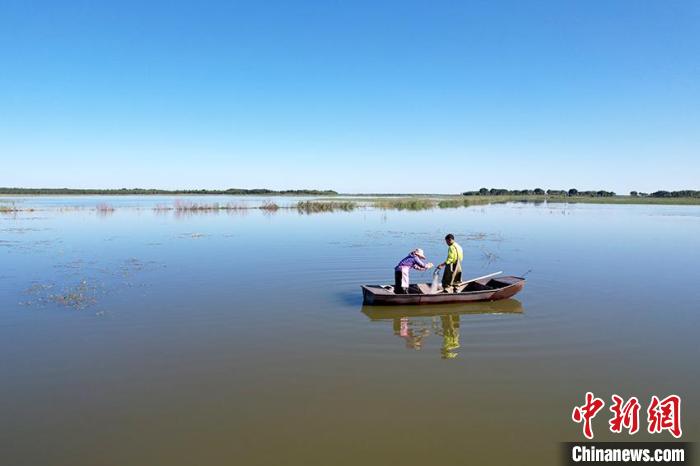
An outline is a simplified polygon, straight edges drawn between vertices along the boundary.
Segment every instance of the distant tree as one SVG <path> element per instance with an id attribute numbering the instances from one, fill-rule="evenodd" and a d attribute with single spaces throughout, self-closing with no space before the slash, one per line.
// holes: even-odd
<path id="1" fill-rule="evenodd" d="M 338 194 L 334 191 L 306 190 L 293 190 L 275 191 L 261 188 L 255 189 L 239 189 L 233 188 L 225 191 L 191 190 L 174 191 L 134 189 L 108 190 L 72 190 L 60 189 L 56 190 L 9 188 L 0 188 L 0 194 L 46 194 L 50 193 L 61 194 L 75 193 L 80 194 L 97 194 L 101 193 L 108 194 L 188 194 L 306 194 L 316 194 L 329 195 Z M 484 195 L 499 196 L 513 196 L 544 195 L 545 191 L 541 188 L 531 189 L 515 189 L 511 190 L 500 188 L 482 188 L 477 191 L 466 191 L 461 194 L 468 196 Z M 629 192 L 631 197 L 683 198 L 700 198 L 700 191 L 695 190 L 666 191 L 662 190 L 650 194 L 633 191 Z M 552 196 L 606 197 L 616 196 L 616 192 L 603 190 L 592 190 L 580 191 L 572 187 L 569 191 L 548 189 L 545 194 Z"/>
<path id="2" fill-rule="evenodd" d="M 507 189 L 497 188 L 493 188 L 489 190 L 489 194 L 498 196 L 500 195 L 504 195 L 509 194 L 509 191 Z"/>
<path id="3" fill-rule="evenodd" d="M 672 192 L 661 190 L 650 194 L 651 197 L 671 197 L 675 198 L 684 197 L 696 198 L 700 197 L 700 191 L 694 190 L 690 190 L 672 191 Z"/>
<path id="4" fill-rule="evenodd" d="M 151 189 L 135 188 L 103 189 L 82 189 L 60 188 L 14 188 L 0 187 L 0 194 L 32 194 L 83 195 L 124 195 L 131 194 L 144 195 L 167 194 L 238 194 L 242 195 L 255 194 L 277 194 L 318 195 L 334 195 L 338 192 L 330 190 L 292 190 L 276 191 L 268 189 L 241 189 L 233 188 L 225 190 L 186 189 L 176 190 Z"/>

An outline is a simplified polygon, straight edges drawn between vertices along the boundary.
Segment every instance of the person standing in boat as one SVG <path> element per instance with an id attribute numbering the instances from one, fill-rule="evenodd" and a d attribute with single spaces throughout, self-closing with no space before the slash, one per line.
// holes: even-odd
<path id="1" fill-rule="evenodd" d="M 409 273 L 411 269 L 414 269 L 422 271 L 427 270 L 433 267 L 432 263 L 427 262 L 422 249 L 415 249 L 407 256 L 399 262 L 395 268 L 394 275 L 395 279 L 394 290 L 395 294 L 405 294 L 408 292 L 409 282 Z"/>
<path id="2" fill-rule="evenodd" d="M 442 264 L 438 265 L 438 269 L 445 267 L 442 279 L 443 292 L 455 292 L 456 288 L 453 284 L 461 282 L 462 269 L 461 265 L 463 258 L 463 248 L 455 241 L 453 233 L 445 236 L 445 241 L 448 246 L 448 254 L 446 260 Z"/>

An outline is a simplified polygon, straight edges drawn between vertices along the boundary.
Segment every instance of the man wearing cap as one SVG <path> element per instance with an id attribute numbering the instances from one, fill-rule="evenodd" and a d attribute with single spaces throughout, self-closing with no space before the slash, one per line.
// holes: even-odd
<path id="1" fill-rule="evenodd" d="M 461 274 L 462 270 L 461 265 L 463 258 L 463 252 L 462 248 L 454 239 L 454 235 L 450 234 L 445 236 L 445 241 L 448 246 L 448 254 L 445 262 L 437 266 L 438 269 L 446 267 L 442 280 L 443 292 L 452 292 L 456 291 L 454 284 L 461 282 Z"/>
<path id="2" fill-rule="evenodd" d="M 424 253 L 422 249 L 415 249 L 407 256 L 399 262 L 395 268 L 395 279 L 394 292 L 397 294 L 405 294 L 408 292 L 409 282 L 409 273 L 411 268 L 422 271 L 430 269 L 433 265 L 432 263 L 426 263 Z"/>

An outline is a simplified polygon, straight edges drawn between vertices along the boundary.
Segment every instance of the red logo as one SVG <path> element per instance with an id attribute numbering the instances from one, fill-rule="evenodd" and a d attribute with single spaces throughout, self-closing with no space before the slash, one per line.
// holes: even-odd
<path id="1" fill-rule="evenodd" d="M 680 438 L 682 434 L 680 415 L 681 398 L 676 395 L 670 395 L 661 400 L 656 396 L 652 396 L 649 407 L 647 411 L 648 419 L 648 432 L 653 434 L 667 430 L 676 438 Z"/>
<path id="2" fill-rule="evenodd" d="M 609 422 L 611 432 L 617 433 L 621 433 L 623 428 L 628 429 L 629 434 L 633 435 L 639 431 L 639 415 L 640 405 L 638 399 L 635 397 L 631 397 L 627 402 L 623 404 L 623 399 L 617 395 L 612 395 L 613 405 L 609 408 L 613 415 Z"/>
<path id="3" fill-rule="evenodd" d="M 667 431 L 676 438 L 680 438 L 682 434 L 681 421 L 681 398 L 677 395 L 670 395 L 661 400 L 655 394 L 651 399 L 647 410 L 648 432 L 654 434 Z M 637 397 L 631 397 L 626 401 L 616 394 L 612 394 L 612 403 L 609 409 L 613 415 L 608 422 L 610 431 L 614 433 L 621 433 L 624 429 L 632 436 L 640 430 L 639 415 L 641 406 Z M 585 403 L 580 406 L 575 406 L 572 413 L 572 420 L 577 423 L 583 423 L 582 429 L 584 436 L 588 439 L 594 439 L 592 420 L 605 405 L 603 400 L 594 396 L 593 392 L 586 392 Z"/>
<path id="4" fill-rule="evenodd" d="M 585 437 L 589 439 L 593 439 L 592 420 L 595 417 L 599 410 L 603 408 L 604 404 L 602 399 L 594 397 L 593 393 L 587 391 L 586 396 L 586 402 L 584 405 L 575 407 L 572 413 L 572 421 L 579 423 L 583 422 L 583 432 Z"/>

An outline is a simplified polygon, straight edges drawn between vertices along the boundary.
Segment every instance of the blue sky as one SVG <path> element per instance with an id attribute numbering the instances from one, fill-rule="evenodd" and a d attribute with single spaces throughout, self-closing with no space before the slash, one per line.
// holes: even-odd
<path id="1" fill-rule="evenodd" d="M 569 1 L 337 2 L 155 2 L 40 2 L 5 0 L 0 5 L 0 186 L 215 188 L 237 187 L 328 188 L 346 192 L 455 192 L 482 187 L 611 189 L 615 191 L 700 188 L 700 3 L 693 1 Z"/>

